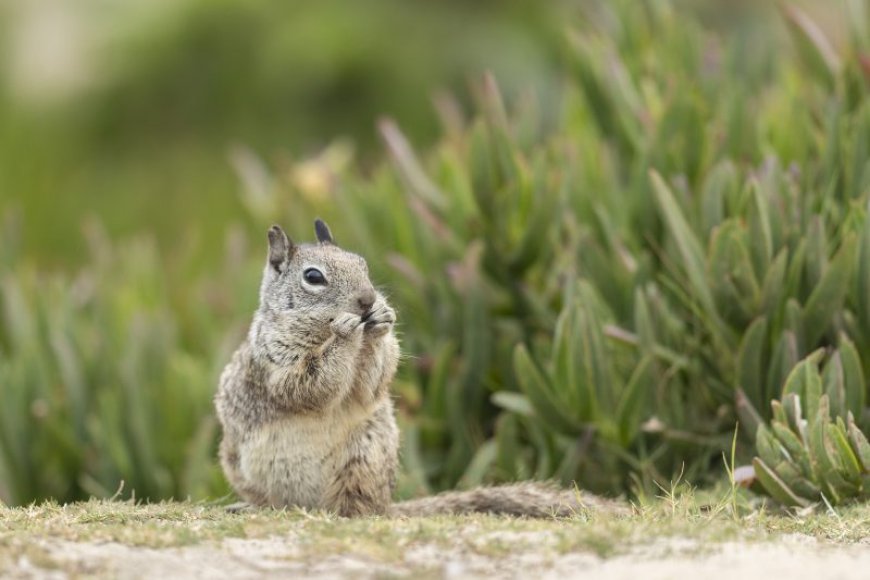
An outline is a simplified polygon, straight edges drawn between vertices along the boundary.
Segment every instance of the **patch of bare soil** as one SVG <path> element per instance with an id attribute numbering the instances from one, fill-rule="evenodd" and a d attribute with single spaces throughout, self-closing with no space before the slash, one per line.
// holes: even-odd
<path id="1" fill-rule="evenodd" d="M 507 532 L 478 536 L 462 534 L 447 548 L 426 542 L 414 543 L 392 557 L 339 553 L 303 554 L 297 534 L 263 539 L 232 539 L 180 548 L 143 548 L 114 543 L 81 543 L 51 540 L 40 541 L 40 557 L 21 556 L 8 572 L 15 578 L 65 578 L 81 576 L 130 579 L 145 578 L 253 578 L 274 577 L 349 578 L 354 579 L 413 576 L 417 578 L 595 578 L 600 580 L 698 578 L 705 580 L 761 579 L 865 579 L 870 569 L 870 550 L 866 544 L 837 545 L 823 543 L 804 535 L 791 535 L 767 542 L 731 542 L 707 545 L 685 538 L 670 538 L 635 547 L 624 553 L 604 558 L 589 552 L 561 553 L 552 535 L 545 532 Z"/>

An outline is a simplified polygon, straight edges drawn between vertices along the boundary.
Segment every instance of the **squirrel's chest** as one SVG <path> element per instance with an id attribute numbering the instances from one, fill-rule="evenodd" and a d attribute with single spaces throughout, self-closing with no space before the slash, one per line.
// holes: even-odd
<path id="1" fill-rule="evenodd" d="M 335 456 L 340 455 L 347 430 L 326 418 L 295 418 L 270 423 L 257 428 L 246 437 L 239 449 L 240 469 L 248 484 L 263 494 L 273 507 L 298 506 L 313 509 L 320 507 L 324 489 L 333 475 Z"/>

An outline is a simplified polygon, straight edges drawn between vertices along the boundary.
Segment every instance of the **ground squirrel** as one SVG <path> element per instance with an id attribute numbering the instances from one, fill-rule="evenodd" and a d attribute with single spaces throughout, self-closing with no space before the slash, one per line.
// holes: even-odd
<path id="1" fill-rule="evenodd" d="M 326 223 L 315 221 L 316 244 L 294 244 L 278 225 L 268 231 L 269 249 L 260 290 L 260 303 L 247 336 L 221 375 L 215 405 L 223 431 L 220 453 L 221 465 L 232 487 L 249 505 L 322 509 L 347 517 L 369 515 L 427 515 L 437 513 L 490 512 L 541 517 L 570 514 L 581 504 L 576 493 L 542 483 L 528 483 L 456 492 L 395 504 L 391 502 L 397 473 L 399 436 L 389 389 L 399 361 L 399 344 L 394 332 L 395 312 L 370 282 L 366 260 L 337 246 Z"/>

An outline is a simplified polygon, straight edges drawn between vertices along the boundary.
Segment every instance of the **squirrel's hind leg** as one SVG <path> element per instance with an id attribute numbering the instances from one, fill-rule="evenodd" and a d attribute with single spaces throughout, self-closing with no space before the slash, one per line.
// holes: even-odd
<path id="1" fill-rule="evenodd" d="M 366 421 L 350 436 L 341 452 L 337 454 L 333 477 L 324 490 L 323 508 L 344 517 L 355 517 L 385 514 L 390 506 L 395 485 L 398 459 L 398 433 L 390 401 L 386 398 L 383 405 L 372 418 Z"/>
<path id="2" fill-rule="evenodd" d="M 264 506 L 268 504 L 266 497 L 262 490 L 254 488 L 242 474 L 239 465 L 240 461 L 238 449 L 234 439 L 229 433 L 225 433 L 220 445 L 219 454 L 221 466 L 230 485 L 243 501 L 226 506 L 227 511 L 234 513 L 248 511 L 245 506 L 251 509 Z"/>

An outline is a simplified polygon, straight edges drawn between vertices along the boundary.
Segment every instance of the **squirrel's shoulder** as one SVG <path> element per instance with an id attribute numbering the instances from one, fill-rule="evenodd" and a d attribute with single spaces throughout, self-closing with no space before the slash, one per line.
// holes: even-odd
<path id="1" fill-rule="evenodd" d="M 233 353 L 229 361 L 225 366 L 220 376 L 219 381 L 218 396 L 224 391 L 239 383 L 249 382 L 248 378 L 255 374 L 259 366 L 255 362 L 251 346 L 249 341 L 246 337 Z"/>

